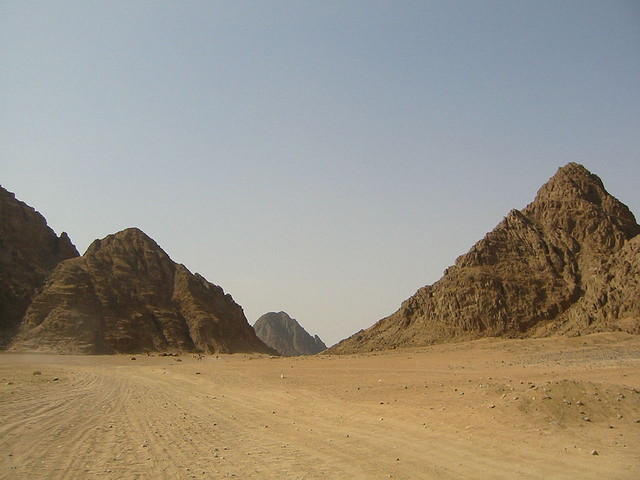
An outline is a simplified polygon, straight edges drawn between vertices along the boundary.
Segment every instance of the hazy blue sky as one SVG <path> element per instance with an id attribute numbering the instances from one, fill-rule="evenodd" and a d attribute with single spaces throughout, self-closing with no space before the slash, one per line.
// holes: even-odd
<path id="1" fill-rule="evenodd" d="M 284 310 L 331 344 L 393 312 L 420 287 L 439 279 L 444 269 L 495 226 L 511 208 L 523 208 L 560 166 L 575 160 L 603 178 L 606 188 L 640 216 L 640 1 L 429 2 L 319 1 L 264 2 L 52 1 L 0 0 L 0 183 L 43 214 L 56 232 L 67 231 L 82 254 L 92 240 L 134 225 L 146 231 L 174 259 L 231 293 L 252 323 L 264 312 Z"/>

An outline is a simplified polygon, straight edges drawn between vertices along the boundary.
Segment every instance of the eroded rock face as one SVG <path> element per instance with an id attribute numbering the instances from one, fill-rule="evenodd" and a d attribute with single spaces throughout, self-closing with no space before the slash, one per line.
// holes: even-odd
<path id="1" fill-rule="evenodd" d="M 266 344 L 276 350 L 281 354 L 287 356 L 312 355 L 324 351 L 327 347 L 317 335 L 313 337 L 294 319 L 284 312 L 271 312 L 261 316 L 254 325 L 254 329 L 258 337 Z"/>
<path id="2" fill-rule="evenodd" d="M 16 199 L 14 194 L 0 187 L 0 348 L 5 348 L 18 330 L 21 321 L 36 290 L 41 287 L 52 270 L 63 260 L 79 256 L 75 247 L 64 232 L 58 237 L 48 225 L 44 217 L 30 206 Z"/>
<path id="3" fill-rule="evenodd" d="M 522 211 L 512 210 L 501 223 L 455 262 L 435 284 L 424 287 L 403 303 L 397 312 L 336 345 L 329 352 L 344 353 L 413 346 L 494 336 L 516 337 L 565 333 L 577 334 L 619 329 L 631 332 L 639 331 L 640 309 L 638 275 L 638 236 L 640 229 L 633 215 L 626 206 L 607 193 L 600 179 L 578 164 L 572 163 L 560 169 L 539 191 L 535 200 Z"/>
<path id="4" fill-rule="evenodd" d="M 200 275 L 191 273 L 183 265 L 177 264 L 150 238 L 139 229 L 131 228 L 92 243 L 83 256 L 60 263 L 51 275 L 39 294 L 35 296 L 24 318 L 21 330 L 9 349 L 16 350 L 29 350 L 68 353 L 131 353 L 149 351 L 185 351 L 200 350 L 208 353 L 253 352 L 273 353 L 257 337 L 245 317 L 241 307 L 219 287 L 210 283 Z"/>

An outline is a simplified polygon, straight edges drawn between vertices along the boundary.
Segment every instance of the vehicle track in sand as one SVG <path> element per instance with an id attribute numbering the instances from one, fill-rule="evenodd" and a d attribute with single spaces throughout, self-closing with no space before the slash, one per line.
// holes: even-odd
<path id="1" fill-rule="evenodd" d="M 184 479 L 235 478 L 260 479 L 393 478 L 397 479 L 570 478 L 583 479 L 638 478 L 640 467 L 640 425 L 633 422 L 634 415 L 640 416 L 640 396 L 632 390 L 640 386 L 638 354 L 606 356 L 606 365 L 598 363 L 607 347 L 596 343 L 593 356 L 558 340 L 556 344 L 533 340 L 513 354 L 513 343 L 476 343 L 465 349 L 455 346 L 373 356 L 288 359 L 252 358 L 240 355 L 208 357 L 201 364 L 191 357 L 175 358 L 138 356 L 135 362 L 124 356 L 98 357 L 0 354 L 0 478 L 35 479 Z M 574 392 L 601 384 L 601 403 L 587 402 L 586 408 L 600 407 L 593 422 L 568 421 L 557 425 L 549 421 L 543 400 L 517 399 L 529 395 L 530 384 L 548 385 L 555 402 L 566 391 L 566 378 Z M 614 348 L 637 353 L 637 342 L 617 344 L 613 336 Z M 559 351 L 571 359 L 571 366 L 557 366 Z M 529 362 L 525 369 L 518 362 L 524 351 Z M 583 354 L 581 369 L 574 368 Z M 593 378 L 595 383 L 585 383 L 582 378 Z M 592 445 L 600 455 L 590 455 Z M 544 359 L 551 353 L 553 364 Z"/>

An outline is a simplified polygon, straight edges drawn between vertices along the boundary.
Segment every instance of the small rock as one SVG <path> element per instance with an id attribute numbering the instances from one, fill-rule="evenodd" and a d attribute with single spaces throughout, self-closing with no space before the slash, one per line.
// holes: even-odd
<path id="1" fill-rule="evenodd" d="M 584 417 L 583 415 L 582 420 L 586 422 L 591 422 L 591 419 L 589 417 L 585 416 Z"/>
<path id="2" fill-rule="evenodd" d="M 496 408 L 495 407 L 495 405 L 493 404 L 491 404 L 487 407 L 490 409 Z"/>
<path id="3" fill-rule="evenodd" d="M 134 355 L 132 358 L 131 356 L 131 360 L 136 360 L 136 358 Z"/>
<path id="4" fill-rule="evenodd" d="M 196 375 L 201 375 L 201 372 L 195 372 Z"/>
<path id="5" fill-rule="evenodd" d="M 576 405 L 580 406 L 584 406 L 584 403 L 582 401 L 578 400 L 576 403 Z"/>
<path id="6" fill-rule="evenodd" d="M 591 452 L 591 456 L 592 455 L 596 456 L 600 454 L 596 451 L 598 450 L 592 450 Z"/>

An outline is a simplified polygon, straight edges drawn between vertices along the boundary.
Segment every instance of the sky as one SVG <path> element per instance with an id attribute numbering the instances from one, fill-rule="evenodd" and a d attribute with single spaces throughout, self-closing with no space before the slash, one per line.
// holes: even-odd
<path id="1" fill-rule="evenodd" d="M 284 1 L 60 1 L 0 0 L 0 184 L 43 214 L 57 234 L 65 230 L 82 254 L 93 240 L 135 225 L 147 233 L 176 261 L 225 289 L 243 308 L 250 324 L 268 311 L 285 311 L 330 345 L 392 313 L 419 288 L 439 280 L 444 270 L 495 226 L 513 208 L 524 208 L 544 183 L 568 162 L 579 162 L 601 177 L 607 189 L 640 216 L 640 2 L 636 1 Z"/>

